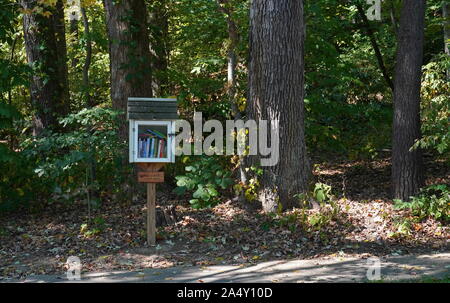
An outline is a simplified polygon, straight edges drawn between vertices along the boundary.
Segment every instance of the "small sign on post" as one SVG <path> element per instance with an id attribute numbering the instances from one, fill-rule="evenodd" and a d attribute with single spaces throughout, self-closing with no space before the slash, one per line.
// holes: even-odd
<path id="1" fill-rule="evenodd" d="M 138 172 L 138 182 L 143 183 L 163 183 L 164 181 L 164 172 Z"/>
<path id="2" fill-rule="evenodd" d="M 168 98 L 128 98 L 128 104 L 127 117 L 130 123 L 129 142 L 129 157 L 130 163 L 138 163 L 138 182 L 143 183 L 147 183 L 147 245 L 156 245 L 156 183 L 164 183 L 164 172 L 159 171 L 166 163 L 175 162 L 175 148 L 174 143 L 175 121 L 178 117 L 177 110 L 177 100 Z"/>

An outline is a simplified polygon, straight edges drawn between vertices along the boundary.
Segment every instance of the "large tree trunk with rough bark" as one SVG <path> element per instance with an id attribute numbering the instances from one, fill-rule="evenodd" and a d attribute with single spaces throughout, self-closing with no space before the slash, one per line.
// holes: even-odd
<path id="1" fill-rule="evenodd" d="M 254 0 L 251 7 L 250 16 L 251 23 L 250 36 L 249 93 L 249 101 L 248 114 L 251 119 L 275 120 L 279 120 L 279 149 L 280 159 L 276 165 L 263 167 L 263 174 L 260 178 L 259 199 L 262 203 L 264 210 L 270 212 L 275 211 L 279 203 L 286 209 L 297 205 L 298 201 L 293 195 L 307 191 L 310 174 L 310 165 L 306 150 L 304 131 L 304 42 L 305 30 L 302 1 L 294 0 Z M 250 157 L 250 163 L 258 163 L 261 157 Z M 267 140 L 270 142 L 270 133 Z"/>
<path id="2" fill-rule="evenodd" d="M 149 46 L 149 41 L 147 11 L 144 0 L 124 0 L 118 1 L 104 0 L 104 4 L 106 13 L 107 29 L 110 45 L 111 96 L 113 108 L 118 110 L 122 110 L 125 114 L 121 116 L 121 125 L 119 131 L 119 137 L 125 142 L 128 137 L 128 125 L 126 122 L 126 109 L 128 97 L 152 97 L 151 80 L 151 56 Z"/>
<path id="3" fill-rule="evenodd" d="M 104 0 L 104 4 L 106 15 L 106 19 L 109 42 L 111 89 L 111 96 L 113 108 L 122 111 L 118 133 L 119 138 L 123 142 L 127 142 L 129 134 L 128 130 L 129 126 L 126 120 L 127 101 L 129 97 L 152 97 L 152 87 L 151 56 L 149 44 L 148 19 L 148 14 L 144 0 L 124 0 L 118 1 Z M 129 174 L 128 156 L 128 148 L 123 149 L 123 176 L 130 178 L 121 190 L 121 198 L 131 201 L 136 197 L 137 189 L 138 185 L 133 174 Z"/>
<path id="4" fill-rule="evenodd" d="M 421 71 L 423 56 L 425 9 L 426 5 L 425 0 L 403 0 L 398 37 L 398 46 L 396 60 L 394 99 L 393 141 L 392 158 L 392 174 L 393 192 L 394 198 L 406 201 L 413 195 L 417 194 L 424 182 L 424 177 L 422 155 L 420 150 L 410 150 L 415 141 L 420 138 L 421 134 L 420 129 L 420 103 Z"/>
<path id="5" fill-rule="evenodd" d="M 35 135 L 39 134 L 45 129 L 58 128 L 57 117 L 66 115 L 69 111 L 69 98 L 67 68 L 67 55 L 64 24 L 64 10 L 61 0 L 56 3 L 56 6 L 46 6 L 40 3 L 36 0 L 21 0 L 20 5 L 29 13 L 25 13 L 23 17 L 23 25 L 25 46 L 26 50 L 28 63 L 35 69 L 31 82 L 30 92 L 32 104 L 35 111 L 33 122 L 33 131 Z M 38 12 L 40 7 L 43 8 L 44 14 Z M 49 12 L 49 16 L 44 15 Z"/>

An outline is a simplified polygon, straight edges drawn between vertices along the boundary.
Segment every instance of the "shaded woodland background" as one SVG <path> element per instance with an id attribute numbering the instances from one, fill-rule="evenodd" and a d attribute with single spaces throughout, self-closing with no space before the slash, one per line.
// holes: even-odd
<path id="1" fill-rule="evenodd" d="M 448 251 L 450 207 L 450 98 L 449 1 L 417 0 L 384 0 L 380 22 L 366 18 L 366 1 L 323 0 L 307 1 L 282 1 L 254 0 L 125 0 L 116 1 L 82 0 L 78 18 L 71 18 L 71 3 L 60 0 L 0 0 L 0 276 L 21 277 L 34 273 L 60 273 L 69 255 L 81 256 L 85 271 L 171 266 L 184 264 L 251 263 L 275 259 L 326 256 L 402 254 L 414 252 Z M 128 163 L 126 102 L 129 97 L 178 97 L 180 118 L 192 121 L 194 111 L 201 111 L 205 120 L 268 118 L 271 112 L 284 118 L 281 163 L 273 168 L 258 167 L 258 159 L 235 156 L 182 156 L 165 168 L 166 184 L 158 186 L 159 221 L 158 246 L 149 252 L 145 245 L 145 187 L 137 183 L 133 166 Z M 264 111 L 256 106 L 256 99 L 264 103 Z"/>
<path id="2" fill-rule="evenodd" d="M 275 91 L 258 80 L 254 68 L 259 62 L 255 52 L 273 42 L 258 36 L 257 27 L 265 25 L 256 13 L 250 21 L 250 2 L 240 0 L 136 0 L 106 1 L 82 0 L 78 18 L 70 18 L 71 4 L 60 0 L 1 0 L 0 21 L 0 99 L 0 212 L 5 213 L 29 212 L 38 213 L 56 204 L 82 203 L 90 213 L 100 210 L 105 201 L 134 203 L 142 189 L 136 182 L 131 166 L 127 161 L 127 126 L 124 113 L 127 97 L 178 96 L 180 117 L 192 121 L 193 111 L 202 111 L 204 119 L 221 120 L 258 117 L 251 109 L 254 91 Z M 398 100 L 404 97 L 403 110 L 420 106 L 420 115 L 412 142 L 423 150 L 427 163 L 439 163 L 444 175 L 443 180 L 420 191 L 426 180 L 419 176 L 412 187 L 400 190 L 398 186 L 377 189 L 385 196 L 409 200 L 410 194 L 417 196 L 416 204 L 399 204 L 399 208 L 413 208 L 420 216 L 448 220 L 449 190 L 445 173 L 449 163 L 449 80 L 448 17 L 449 5 L 447 1 L 429 0 L 425 8 L 410 6 L 414 14 L 401 16 L 402 1 L 388 0 L 382 3 L 382 21 L 368 21 L 365 1 L 343 1 L 319 0 L 306 2 L 297 12 L 304 14 L 304 23 L 289 24 L 290 12 L 281 18 L 283 24 L 306 29 L 304 37 L 294 30 L 293 47 L 297 38 L 304 50 L 304 61 L 287 72 L 295 76 L 297 69 L 304 69 L 304 77 L 284 85 L 304 86 L 304 94 L 291 96 L 295 103 L 304 98 L 304 110 L 298 110 L 305 122 L 298 130 L 304 134 L 306 146 L 294 152 L 305 159 L 289 183 L 281 171 L 277 187 L 290 187 L 301 178 L 296 194 L 280 192 L 281 201 L 268 203 L 272 211 L 297 207 L 313 200 L 320 204 L 328 201 L 333 193 L 343 192 L 308 175 L 323 163 L 387 161 L 394 142 L 400 142 L 406 135 L 392 130 L 394 85 L 398 87 Z M 240 202 L 258 204 L 261 188 L 268 188 L 267 170 L 254 165 L 244 165 L 240 157 L 183 156 L 166 168 L 167 192 L 174 190 L 195 209 L 210 208 L 230 197 L 239 197 Z M 416 51 L 419 70 L 395 82 L 395 60 L 412 53 L 398 53 L 400 45 Z M 420 47 L 403 37 L 409 30 L 406 25 L 414 23 L 415 9 L 424 9 L 423 32 L 423 61 Z M 393 163 L 401 163 L 412 147 L 409 142 Z M 255 1 L 253 11 L 264 11 L 264 2 Z M 252 50 L 248 48 L 251 28 L 254 64 L 249 66 Z M 283 145 L 284 156 L 298 146 Z M 415 167 L 419 160 L 410 158 L 409 167 Z M 418 85 L 411 89 L 408 81 L 416 81 Z M 415 98 L 417 102 L 409 107 L 408 102 Z M 309 164 L 306 149 L 313 160 Z M 294 162 L 285 162 L 287 168 Z"/>

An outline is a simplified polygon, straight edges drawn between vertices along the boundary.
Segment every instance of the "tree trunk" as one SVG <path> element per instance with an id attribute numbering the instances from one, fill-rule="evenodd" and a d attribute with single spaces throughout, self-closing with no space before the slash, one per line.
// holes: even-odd
<path id="1" fill-rule="evenodd" d="M 65 25 L 65 20 L 64 5 L 63 0 L 58 0 L 56 3 L 56 12 L 53 16 L 54 21 L 53 22 L 55 28 L 56 38 L 57 51 L 59 55 L 57 59 L 57 63 L 59 68 L 60 82 L 63 88 L 63 98 L 61 101 L 64 108 L 64 113 L 70 113 L 70 100 L 68 78 L 67 50 L 66 38 Z"/>
<path id="2" fill-rule="evenodd" d="M 391 89 L 393 92 L 394 88 L 394 85 L 390 77 L 384 62 L 383 58 L 374 33 L 371 27 L 371 25 L 367 17 L 363 7 L 360 3 L 356 3 L 357 9 L 365 27 L 372 46 L 374 50 L 380 70 L 382 73 L 385 80 L 387 84 Z"/>
<path id="3" fill-rule="evenodd" d="M 227 49 L 227 59 L 228 63 L 227 72 L 228 72 L 227 79 L 227 92 L 232 109 L 235 119 L 240 119 L 241 117 L 237 104 L 236 99 L 236 68 L 238 61 L 238 57 L 236 53 L 236 49 L 238 45 L 240 39 L 238 29 L 236 24 L 233 18 L 233 11 L 230 4 L 228 0 L 217 0 L 218 8 L 220 12 L 224 14 L 227 24 L 228 40 L 229 38 Z"/>
<path id="4" fill-rule="evenodd" d="M 84 7 L 81 7 L 80 10 L 83 21 L 85 39 L 86 41 L 86 57 L 85 62 L 83 66 L 83 87 L 85 99 L 85 103 L 87 107 L 92 107 L 96 105 L 92 100 L 90 94 L 89 68 L 90 68 L 92 56 L 92 43 L 88 18 Z"/>
<path id="5" fill-rule="evenodd" d="M 249 75 L 249 102 L 248 113 L 250 119 L 279 120 L 279 162 L 274 166 L 263 167 L 263 174 L 260 178 L 259 199 L 262 203 L 264 210 L 270 212 L 275 211 L 279 202 L 285 210 L 298 204 L 293 195 L 307 191 L 310 174 L 310 165 L 306 150 L 304 131 L 304 44 L 305 30 L 302 1 L 292 0 L 254 0 L 252 4 L 250 14 L 250 52 Z M 257 164 L 261 157 L 257 156 L 250 158 L 250 163 Z M 270 145 L 270 133 L 268 140 Z"/>
<path id="6" fill-rule="evenodd" d="M 394 2 L 394 0 L 390 0 L 389 3 L 389 12 L 391 21 L 395 35 L 398 36 L 398 22 L 396 16 L 396 10 Z"/>
<path id="7" fill-rule="evenodd" d="M 72 18 L 70 21 L 69 34 L 70 32 L 70 43 L 74 48 L 79 42 L 79 38 L 78 23 L 78 19 L 76 18 Z M 77 63 L 78 65 L 78 60 L 75 55 L 72 59 L 71 62 L 71 66 L 72 68 L 76 68 Z"/>
<path id="8" fill-rule="evenodd" d="M 444 38 L 445 48 L 445 52 L 450 58 L 450 2 L 448 1 L 443 1 L 443 6 L 442 11 L 443 9 L 444 27 Z M 448 68 L 447 71 L 447 80 L 450 81 L 450 68 Z"/>
<path id="9" fill-rule="evenodd" d="M 34 67 L 35 71 L 31 80 L 31 101 L 36 112 L 33 121 L 33 131 L 35 135 L 40 134 L 44 129 L 51 128 L 59 128 L 57 117 L 66 115 L 69 111 L 69 96 L 67 80 L 67 55 L 64 24 L 64 15 L 62 2 L 58 1 L 55 7 L 44 6 L 39 4 L 37 0 L 21 0 L 20 5 L 25 9 L 31 13 L 24 14 L 23 21 L 24 39 L 28 63 Z M 34 11 L 40 7 L 43 7 L 43 11 L 52 13 L 48 18 L 40 13 Z"/>
<path id="10" fill-rule="evenodd" d="M 14 60 L 15 50 L 17 43 L 18 37 L 14 38 L 11 48 L 9 61 L 11 65 L 13 64 Z M 9 87 L 8 92 L 8 105 L 12 105 L 12 87 Z"/>
<path id="11" fill-rule="evenodd" d="M 128 124 L 126 121 L 127 97 L 152 97 L 151 80 L 151 56 L 149 48 L 149 39 L 147 21 L 147 11 L 144 0 L 124 0 L 120 1 L 104 0 L 106 15 L 107 29 L 109 40 L 111 83 L 111 96 L 113 108 L 125 112 L 121 117 L 121 123 L 119 131 L 119 137 L 125 142 L 128 138 Z"/>
<path id="12" fill-rule="evenodd" d="M 239 31 L 233 16 L 233 11 L 229 2 L 229 0 L 217 0 L 218 10 L 225 15 L 227 26 L 228 37 L 227 58 L 228 63 L 227 66 L 227 85 L 226 87 L 229 100 L 231 107 L 234 120 L 240 120 L 242 117 L 236 98 L 237 88 L 236 68 L 238 63 L 238 57 L 236 51 L 240 38 Z M 247 177 L 245 171 L 245 160 L 244 156 L 239 156 L 239 175 L 241 183 L 244 184 L 247 182 Z M 241 201 L 245 199 L 242 193 L 239 198 Z"/>
<path id="13" fill-rule="evenodd" d="M 68 52 L 70 58 L 69 67 L 70 68 L 69 73 L 69 86 L 71 86 L 77 82 L 77 75 L 78 73 L 77 66 L 79 63 L 79 59 L 77 55 L 80 42 L 79 31 L 79 23 L 78 25 L 80 15 L 79 12 L 80 8 L 75 0 L 66 0 L 67 4 L 69 24 L 68 33 L 68 38 L 69 37 L 68 41 L 69 45 Z"/>
<path id="14" fill-rule="evenodd" d="M 398 46 L 396 58 L 394 101 L 393 137 L 392 162 L 392 178 L 394 198 L 408 201 L 410 197 L 418 193 L 424 181 L 422 154 L 420 150 L 410 150 L 415 141 L 421 137 L 420 127 L 420 104 L 421 70 L 423 58 L 424 30 L 425 9 L 426 5 L 425 0 L 403 0 L 398 37 Z"/>
<path id="15" fill-rule="evenodd" d="M 154 96 L 163 96 L 168 93 L 168 80 L 167 76 L 168 56 L 168 47 L 167 43 L 168 31 L 168 13 L 165 0 L 159 0 L 157 1 L 153 0 L 151 5 L 150 22 L 150 35 L 151 39 L 150 44 L 150 48 L 152 56 L 151 65 L 153 77 L 152 78 L 152 88 Z"/>
<path id="16" fill-rule="evenodd" d="M 70 20 L 70 33 L 73 37 L 74 42 L 75 41 L 78 40 L 78 20 L 75 18 L 74 18 Z"/>

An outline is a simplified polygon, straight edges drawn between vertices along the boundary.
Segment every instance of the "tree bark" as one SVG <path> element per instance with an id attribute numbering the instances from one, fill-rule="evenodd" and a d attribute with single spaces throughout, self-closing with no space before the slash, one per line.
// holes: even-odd
<path id="1" fill-rule="evenodd" d="M 17 43 L 18 38 L 16 37 L 13 41 L 11 48 L 10 56 L 9 60 L 10 64 L 13 64 L 15 52 L 15 50 Z M 8 92 L 8 105 L 12 105 L 12 87 L 9 87 Z"/>
<path id="2" fill-rule="evenodd" d="M 240 119 L 240 112 L 237 105 L 236 98 L 236 67 L 238 62 L 238 58 L 236 53 L 236 49 L 239 42 L 239 34 L 237 26 L 233 18 L 233 12 L 231 8 L 228 0 L 217 0 L 218 7 L 219 11 L 225 15 L 226 20 L 227 24 L 228 38 L 229 40 L 227 50 L 227 55 L 228 65 L 227 69 L 228 73 L 227 78 L 227 92 L 232 109 L 235 119 Z"/>
<path id="3" fill-rule="evenodd" d="M 233 10 L 228 0 L 217 0 L 218 10 L 225 16 L 227 24 L 228 40 L 229 38 L 227 49 L 227 85 L 226 87 L 230 105 L 232 110 L 232 114 L 235 121 L 241 119 L 242 115 L 236 99 L 237 87 L 237 82 L 236 69 L 238 62 L 237 48 L 240 38 L 238 27 L 233 17 Z M 247 182 L 247 178 L 245 170 L 245 156 L 239 156 L 239 175 L 240 181 L 243 185 Z M 243 193 L 238 197 L 241 201 L 245 200 Z"/>
<path id="4" fill-rule="evenodd" d="M 63 88 L 62 95 L 63 99 L 61 101 L 64 108 L 64 113 L 70 113 L 70 100 L 68 78 L 67 48 L 66 38 L 64 5 L 63 0 L 58 0 L 56 3 L 56 13 L 52 16 L 54 20 L 53 23 L 55 28 L 56 38 L 57 51 L 59 55 L 57 59 L 57 63 L 59 68 L 60 82 Z"/>
<path id="5" fill-rule="evenodd" d="M 403 0 L 398 37 L 398 47 L 396 57 L 394 100 L 392 165 L 392 178 L 394 198 L 408 201 L 410 197 L 418 193 L 424 181 L 422 154 L 420 150 L 410 150 L 415 141 L 420 138 L 420 103 L 421 71 L 423 56 L 425 9 L 426 5 L 425 0 Z"/>
<path id="6" fill-rule="evenodd" d="M 70 21 L 69 31 L 70 35 L 70 44 L 74 47 L 78 44 L 79 40 L 78 21 L 78 19 L 76 18 L 72 18 Z M 76 68 L 76 66 L 78 63 L 78 59 L 74 56 L 71 61 L 71 66 L 72 68 Z"/>
<path id="7" fill-rule="evenodd" d="M 91 37 L 89 24 L 89 20 L 86 13 L 86 9 L 83 7 L 81 7 L 80 10 L 83 21 L 84 32 L 86 43 L 86 57 L 85 62 L 83 66 L 83 87 L 85 99 L 85 103 L 87 107 L 92 107 L 96 105 L 92 100 L 90 94 L 89 68 L 90 68 L 92 56 L 92 41 Z"/>
<path id="8" fill-rule="evenodd" d="M 119 136 L 123 141 L 127 141 L 128 137 L 128 123 L 126 123 L 126 110 L 128 97 L 152 97 L 152 92 L 151 83 L 152 79 L 151 70 L 151 56 L 149 48 L 149 41 L 147 11 L 144 0 L 124 0 L 118 1 L 104 0 L 106 16 L 107 29 L 109 41 L 111 83 L 111 96 L 113 108 L 124 112 L 121 116 L 121 124 L 119 130 Z"/>
<path id="9" fill-rule="evenodd" d="M 58 1 L 56 7 L 43 6 L 36 0 L 20 0 L 21 7 L 31 13 L 24 14 L 23 21 L 24 39 L 28 63 L 34 67 L 35 71 L 32 77 L 31 82 L 30 92 L 32 104 L 35 111 L 33 122 L 33 131 L 34 135 L 38 135 L 45 129 L 51 128 L 55 129 L 59 128 L 57 117 L 66 115 L 69 111 L 69 96 L 67 80 L 67 55 L 63 14 L 64 16 L 62 2 Z M 41 6 L 45 12 L 51 12 L 50 17 L 34 11 Z"/>
<path id="10" fill-rule="evenodd" d="M 279 120 L 279 151 L 280 157 L 278 165 L 263 167 L 263 175 L 259 178 L 260 186 L 258 193 L 259 199 L 262 203 L 263 209 L 267 212 L 274 212 L 280 203 L 284 209 L 297 205 L 298 201 L 293 195 L 307 191 L 310 174 L 310 165 L 306 150 L 304 131 L 304 44 L 305 30 L 302 1 L 292 0 L 254 0 L 251 5 L 250 16 L 250 47 L 248 113 L 250 119 Z M 262 157 L 256 156 L 250 158 L 250 163 L 257 164 Z M 270 145 L 270 133 L 268 140 Z"/>
<path id="11" fill-rule="evenodd" d="M 394 0 L 390 0 L 389 3 L 389 12 L 391 21 L 395 35 L 398 36 L 398 22 L 396 16 L 396 10 L 394 2 Z"/>
<path id="12" fill-rule="evenodd" d="M 74 18 L 70 20 L 70 33 L 73 37 L 73 40 L 78 40 L 78 20 Z"/>

